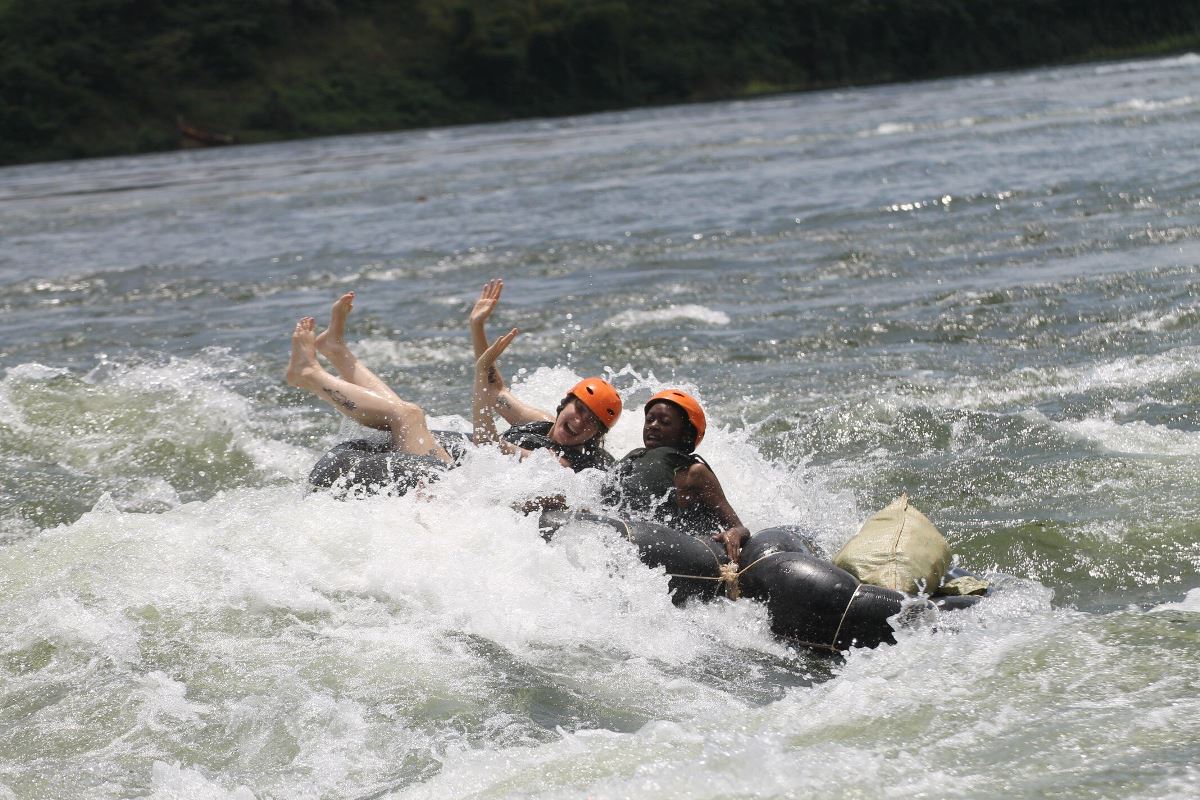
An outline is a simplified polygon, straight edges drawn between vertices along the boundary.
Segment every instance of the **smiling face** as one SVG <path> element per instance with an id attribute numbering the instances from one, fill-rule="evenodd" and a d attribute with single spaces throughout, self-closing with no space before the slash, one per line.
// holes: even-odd
<path id="1" fill-rule="evenodd" d="M 683 450 L 689 450 L 688 436 L 690 427 L 682 409 L 670 402 L 660 401 L 652 404 L 645 411 L 643 430 L 643 444 L 646 448 L 671 447 Z"/>
<path id="2" fill-rule="evenodd" d="M 565 404 L 555 420 L 549 435 L 551 440 L 558 444 L 569 447 L 582 445 L 597 436 L 601 431 L 601 427 L 594 414 L 577 398 L 571 397 Z"/>

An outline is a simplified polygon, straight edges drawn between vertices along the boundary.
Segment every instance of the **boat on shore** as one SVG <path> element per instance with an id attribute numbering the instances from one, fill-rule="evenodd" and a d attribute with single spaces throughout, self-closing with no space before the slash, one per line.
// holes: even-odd
<path id="1" fill-rule="evenodd" d="M 179 138 L 179 144 L 181 148 L 229 145 L 234 143 L 234 137 L 229 134 L 209 130 L 190 124 L 180 116 L 176 120 L 176 128 Z"/>

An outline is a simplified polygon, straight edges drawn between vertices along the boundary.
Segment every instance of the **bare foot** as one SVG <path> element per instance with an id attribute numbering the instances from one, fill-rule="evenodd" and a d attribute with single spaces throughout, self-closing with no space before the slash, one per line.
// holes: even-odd
<path id="1" fill-rule="evenodd" d="M 315 318 L 305 317 L 299 320 L 292 334 L 291 353 L 286 375 L 287 384 L 300 388 L 308 388 L 312 376 L 322 370 L 316 358 L 315 333 Z"/>
<path id="2" fill-rule="evenodd" d="M 344 335 L 346 320 L 352 308 L 355 293 L 351 291 L 344 294 L 334 302 L 331 311 L 330 323 L 327 329 L 317 336 L 315 342 L 316 350 L 327 357 L 340 355 L 346 350 Z"/>

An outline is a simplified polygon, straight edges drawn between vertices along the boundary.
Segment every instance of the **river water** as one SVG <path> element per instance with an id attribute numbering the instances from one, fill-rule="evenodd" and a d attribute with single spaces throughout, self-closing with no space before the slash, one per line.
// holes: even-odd
<path id="1" fill-rule="evenodd" d="M 1187 56 L 582 117 L 0 169 L 0 798 L 257 798 L 1192 797 L 1200 774 L 1200 82 L 1200 56 Z M 608 440 L 617 456 L 639 443 L 639 403 L 664 384 L 695 390 L 710 414 L 702 449 L 749 528 L 801 523 L 832 552 L 872 513 L 904 490 L 944 533 L 961 564 L 994 577 L 993 595 L 974 609 L 898 631 L 898 644 L 829 658 L 773 639 L 763 607 L 751 601 L 671 605 L 663 573 L 644 568 L 625 544 L 583 525 L 548 544 L 512 503 L 553 491 L 586 506 L 599 487 L 535 457 L 518 466 L 491 452 L 474 453 L 428 495 L 341 500 L 304 492 L 305 473 L 326 448 L 362 432 L 282 381 L 293 322 L 306 313 L 323 322 L 336 295 L 357 290 L 348 337 L 367 363 L 442 427 L 461 426 L 469 409 L 470 348 L 464 320 L 480 286 L 493 275 L 507 282 L 492 330 L 523 329 L 502 363 L 521 397 L 551 408 L 576 376 L 611 373 L 629 409 Z"/>

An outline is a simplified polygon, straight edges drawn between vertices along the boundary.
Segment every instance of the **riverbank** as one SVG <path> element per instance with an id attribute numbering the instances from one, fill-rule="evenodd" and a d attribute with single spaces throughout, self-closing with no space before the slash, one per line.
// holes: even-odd
<path id="1" fill-rule="evenodd" d="M 144 4 L 126 0 L 98 3 L 73 0 L 51 6 L 15 0 L 0 4 L 0 74 L 6 87 L 0 118 L 0 165 L 154 151 L 195 144 L 246 143 L 540 117 L 969 74 L 1085 61 L 1172 54 L 1200 48 L 1200 7 L 1183 0 L 1165 0 L 1151 10 L 1135 0 L 1105 0 L 1088 4 L 1023 0 L 964 5 L 958 0 L 929 0 L 920 4 L 703 0 L 669 4 L 554 2 L 414 0 L 401 4 L 370 0 L 315 0 L 288 4 L 202 3 Z"/>

